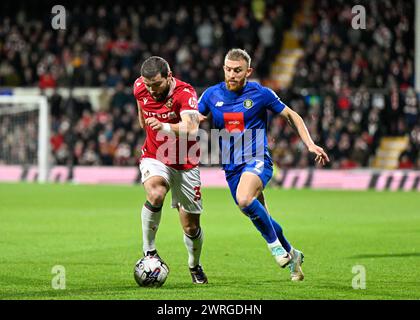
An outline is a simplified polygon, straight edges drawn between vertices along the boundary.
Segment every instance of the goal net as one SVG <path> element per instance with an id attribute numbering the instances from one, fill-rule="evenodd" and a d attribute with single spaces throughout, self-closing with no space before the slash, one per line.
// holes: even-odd
<path id="1" fill-rule="evenodd" d="M 46 182 L 48 178 L 50 152 L 49 141 L 50 130 L 49 129 L 49 110 L 46 96 L 0 96 L 0 165 L 21 165 L 27 168 L 33 166 L 37 166 L 37 178 L 38 182 Z"/>

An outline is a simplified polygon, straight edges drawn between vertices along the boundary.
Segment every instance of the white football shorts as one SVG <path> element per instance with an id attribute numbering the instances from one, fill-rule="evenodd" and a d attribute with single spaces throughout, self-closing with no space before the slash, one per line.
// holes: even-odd
<path id="1" fill-rule="evenodd" d="M 141 178 L 143 183 L 153 176 L 160 176 L 166 180 L 172 192 L 172 208 L 177 208 L 181 207 L 185 212 L 192 214 L 201 214 L 202 210 L 201 191 L 201 186 L 200 171 L 197 167 L 187 170 L 177 170 L 164 164 L 160 161 L 152 158 L 143 158 L 140 163 L 139 167 L 141 172 Z"/>

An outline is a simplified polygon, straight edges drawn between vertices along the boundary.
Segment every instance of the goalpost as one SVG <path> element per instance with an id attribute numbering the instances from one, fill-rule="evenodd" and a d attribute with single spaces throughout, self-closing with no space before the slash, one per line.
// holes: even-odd
<path id="1" fill-rule="evenodd" d="M 0 164 L 11 165 L 20 165 L 28 167 L 32 165 L 36 165 L 38 169 L 38 182 L 44 183 L 48 180 L 50 153 L 50 131 L 49 108 L 46 96 L 4 96 L 0 95 Z"/>

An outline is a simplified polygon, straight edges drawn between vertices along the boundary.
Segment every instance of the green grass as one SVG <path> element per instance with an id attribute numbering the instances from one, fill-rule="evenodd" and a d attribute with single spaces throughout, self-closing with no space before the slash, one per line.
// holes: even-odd
<path id="1" fill-rule="evenodd" d="M 141 186 L 82 186 L 72 185 L 0 184 L 0 299 L 207 299 L 420 299 L 420 195 L 415 193 L 314 191 L 290 191 L 275 189 L 266 189 L 266 197 L 271 213 L 281 224 L 289 241 L 305 253 L 304 273 L 306 277 L 302 283 L 291 283 L 288 271 L 277 267 L 262 238 L 249 221 L 236 209 L 228 191 L 221 189 L 204 189 L 202 193 L 205 210 L 202 216 L 202 224 L 205 234 L 202 262 L 210 282 L 207 286 L 193 286 L 186 264 L 187 255 L 183 242 L 181 229 L 176 211 L 169 208 L 169 197 L 166 202 L 157 241 L 160 254 L 170 266 L 171 274 L 162 288 L 138 288 L 132 274 L 135 261 L 139 258 L 141 249 L 140 210 L 145 197 Z M 51 272 L 54 265 L 64 265 L 66 272 L 66 290 L 54 290 L 50 284 L 54 276 Z M 366 268 L 366 290 L 352 289 L 352 267 L 360 264 Z"/>

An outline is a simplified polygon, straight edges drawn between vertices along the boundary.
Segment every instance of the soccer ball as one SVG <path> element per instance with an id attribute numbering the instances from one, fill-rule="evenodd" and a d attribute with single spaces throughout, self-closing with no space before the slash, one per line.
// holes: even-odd
<path id="1" fill-rule="evenodd" d="M 163 261 L 156 257 L 146 256 L 141 259 L 135 264 L 134 273 L 134 277 L 138 285 L 144 287 L 158 287 L 162 286 L 165 282 L 167 278 L 169 273 L 169 269 L 167 265 Z"/>

